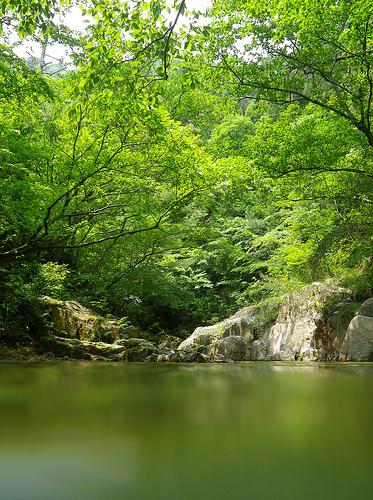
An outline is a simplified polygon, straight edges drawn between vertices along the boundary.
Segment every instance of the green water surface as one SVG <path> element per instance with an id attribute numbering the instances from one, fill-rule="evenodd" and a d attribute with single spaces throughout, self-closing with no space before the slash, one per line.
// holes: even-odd
<path id="1" fill-rule="evenodd" d="M 261 362 L 209 365 L 76 363 L 67 362 L 54 364 L 0 363 L 0 499 L 60 499 L 150 499 L 155 500 L 202 499 L 206 500 L 359 499 L 373 499 L 373 364 L 316 364 Z"/>

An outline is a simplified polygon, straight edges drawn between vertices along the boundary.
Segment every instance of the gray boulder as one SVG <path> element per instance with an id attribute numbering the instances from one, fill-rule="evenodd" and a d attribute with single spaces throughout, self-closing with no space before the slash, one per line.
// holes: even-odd
<path id="1" fill-rule="evenodd" d="M 214 325 L 205 327 L 199 327 L 194 331 L 192 335 L 185 340 L 179 345 L 178 350 L 183 350 L 194 345 L 207 346 L 218 340 L 232 336 L 238 336 L 247 338 L 249 340 L 253 340 L 256 323 L 256 319 L 258 312 L 258 308 L 253 306 L 254 307 L 247 307 L 240 310 L 233 316 Z"/>
<path id="2" fill-rule="evenodd" d="M 267 345 L 266 341 L 262 338 L 259 339 L 255 340 L 254 340 L 251 345 L 251 355 L 250 353 L 251 360 L 266 360 L 267 358 Z"/>
<path id="3" fill-rule="evenodd" d="M 357 315 L 352 319 L 349 325 L 340 350 L 340 360 L 363 361 L 373 361 L 373 298 L 370 298 L 362 304 Z"/>
<path id="4" fill-rule="evenodd" d="M 252 339 L 241 336 L 231 335 L 215 341 L 211 344 L 207 350 L 207 354 L 214 359 L 221 357 L 225 359 L 229 359 L 235 361 L 246 360 L 250 360 L 251 348 L 251 341 Z"/>

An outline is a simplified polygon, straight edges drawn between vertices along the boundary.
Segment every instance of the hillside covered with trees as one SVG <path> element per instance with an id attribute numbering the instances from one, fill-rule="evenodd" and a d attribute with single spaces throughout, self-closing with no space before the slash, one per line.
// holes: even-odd
<path id="1" fill-rule="evenodd" d="M 316 1 L 306 0 L 256 2 L 249 0 L 215 0 L 204 16 L 190 9 L 187 1 L 144 1 L 90 0 L 75 2 L 53 0 L 1 1 L 0 94 L 0 339 L 12 343 L 27 342 L 48 327 L 39 298 L 76 299 L 100 313 L 114 316 L 155 336 L 165 332 L 184 337 L 199 325 L 208 325 L 232 314 L 240 307 L 268 301 L 316 281 L 347 286 L 360 303 L 373 294 L 373 3 L 367 0 Z M 63 23 L 63 12 L 80 7 L 87 21 L 84 31 L 76 32 Z M 28 40 L 40 46 L 40 59 L 17 55 L 17 48 Z M 58 43 L 69 51 L 68 62 L 47 60 Z"/>

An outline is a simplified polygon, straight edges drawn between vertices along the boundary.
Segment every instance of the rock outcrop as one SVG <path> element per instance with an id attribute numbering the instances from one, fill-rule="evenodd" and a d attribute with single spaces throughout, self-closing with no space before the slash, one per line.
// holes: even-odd
<path id="1" fill-rule="evenodd" d="M 134 327 L 124 327 L 119 322 L 99 315 L 75 301 L 61 301 L 42 296 L 41 300 L 47 309 L 53 332 L 40 338 L 37 347 L 37 352 L 54 357 L 70 359 L 85 360 L 132 361 L 145 361 L 158 354 L 160 350 L 154 343 L 139 337 L 143 334 Z M 175 337 L 166 339 L 175 345 Z M 181 342 L 179 338 L 177 344 Z"/>
<path id="2" fill-rule="evenodd" d="M 344 352 L 344 359 L 359 360 L 373 359 L 373 299 L 366 301 L 361 308 L 357 316 L 350 321 L 354 313 L 355 304 L 351 301 L 350 292 L 343 288 L 319 283 L 315 283 L 297 292 L 283 297 L 277 307 L 260 306 L 244 308 L 230 318 L 212 326 L 197 328 L 190 337 L 181 343 L 177 350 L 182 352 L 193 347 L 213 361 L 218 357 L 233 360 L 250 360 L 313 361 L 320 360 L 325 361 L 339 359 Z"/>
<path id="3" fill-rule="evenodd" d="M 369 361 L 373 361 L 373 298 L 370 298 L 363 303 L 355 317 L 350 322 L 340 350 L 340 360 Z"/>
<path id="4" fill-rule="evenodd" d="M 110 320 L 99 315 L 75 301 L 61 301 L 53 299 L 49 297 L 42 297 L 41 301 L 49 311 L 50 317 L 54 330 L 58 336 L 88 341 L 99 341 L 112 342 L 124 335 L 126 333 L 123 327 L 116 321 Z"/>
<path id="5" fill-rule="evenodd" d="M 54 328 L 53 334 L 40 338 L 39 353 L 69 359 L 90 359 L 114 361 L 191 362 L 221 362 L 254 360 L 309 361 L 349 360 L 364 361 L 373 361 L 373 298 L 366 300 L 355 315 L 358 305 L 352 302 L 349 291 L 340 287 L 315 283 L 285 297 L 276 304 L 245 307 L 229 318 L 214 325 L 198 328 L 183 342 L 172 336 L 163 337 L 156 343 L 145 338 L 140 338 L 141 333 L 134 329 L 127 331 L 120 323 L 98 315 L 74 301 L 59 302 L 49 298 L 42 299 L 49 311 Z"/>

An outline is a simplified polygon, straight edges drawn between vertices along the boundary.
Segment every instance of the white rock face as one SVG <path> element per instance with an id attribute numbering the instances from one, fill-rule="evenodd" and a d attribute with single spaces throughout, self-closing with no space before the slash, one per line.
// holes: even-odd
<path id="1" fill-rule="evenodd" d="M 266 359 L 273 360 L 300 360 L 315 361 L 326 356 L 324 347 L 328 347 L 329 352 L 334 350 L 330 337 L 332 333 L 325 326 L 325 305 L 332 299 L 345 295 L 348 291 L 338 287 L 314 283 L 298 292 L 288 296 L 283 299 L 276 322 L 263 336 L 261 343 L 266 345 Z M 264 354 L 259 352 L 260 360 Z"/>
<path id="2" fill-rule="evenodd" d="M 317 352 L 314 347 L 314 337 L 317 330 L 317 321 L 320 319 L 318 314 L 311 309 L 308 313 L 291 318 L 279 318 L 264 338 L 267 344 L 267 358 L 271 359 L 290 360 L 302 359 L 317 360 Z"/>

